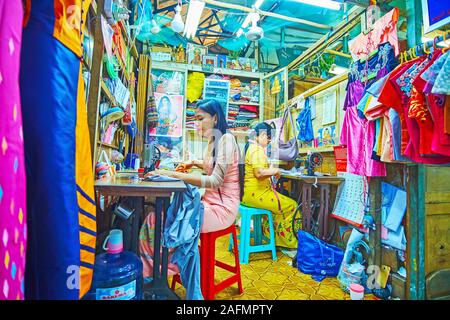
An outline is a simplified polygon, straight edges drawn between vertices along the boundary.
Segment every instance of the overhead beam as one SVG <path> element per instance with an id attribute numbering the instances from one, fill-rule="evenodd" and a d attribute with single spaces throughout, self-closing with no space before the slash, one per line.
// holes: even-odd
<path id="1" fill-rule="evenodd" d="M 363 8 L 367 8 L 370 4 L 370 1 L 368 0 L 344 0 L 342 1 L 337 1 L 344 3 L 358 6 Z"/>
<path id="2" fill-rule="evenodd" d="M 276 9 L 281 5 L 281 0 L 277 1 L 273 4 L 272 5 L 268 10 L 270 12 L 271 12 Z M 251 42 L 247 45 L 247 46 L 244 51 L 244 56 L 247 53 L 250 48 Z M 268 16 L 263 16 L 260 20 L 260 25 L 262 25 L 262 24 L 267 17 Z"/>
<path id="3" fill-rule="evenodd" d="M 314 22 L 307 20 L 286 16 L 279 14 L 271 12 L 260 10 L 256 10 L 260 15 L 272 17 L 277 18 L 282 20 L 294 22 L 311 26 L 316 28 L 323 29 L 330 29 L 330 26 Z M 230 9 L 238 10 L 251 13 L 251 12 L 255 12 L 255 9 L 240 5 L 227 3 L 214 0 L 202 0 L 207 4 L 219 7 Z"/>
<path id="4" fill-rule="evenodd" d="M 289 25 L 285 26 L 285 27 L 291 30 L 301 31 L 304 32 L 312 34 L 316 34 L 322 36 L 324 35 L 324 32 L 314 31 L 309 30 L 295 26 Z"/>
<path id="5" fill-rule="evenodd" d="M 329 44 L 334 42 L 348 32 L 355 26 L 360 23 L 360 18 L 365 9 L 355 6 L 350 9 L 347 20 L 346 18 L 336 26 L 333 32 L 329 35 L 325 35 L 320 39 L 316 43 L 303 53 L 296 59 L 289 64 L 288 69 L 292 69 L 298 67 L 302 63 L 310 58 L 318 52 L 327 48 Z"/>

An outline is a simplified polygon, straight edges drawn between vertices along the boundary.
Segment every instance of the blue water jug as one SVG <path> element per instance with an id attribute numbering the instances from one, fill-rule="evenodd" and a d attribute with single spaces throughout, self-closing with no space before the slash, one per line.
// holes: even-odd
<path id="1" fill-rule="evenodd" d="M 107 241 L 106 252 L 99 255 L 95 259 L 93 279 L 91 289 L 87 295 L 86 299 L 99 300 L 142 300 L 143 275 L 143 266 L 139 257 L 134 253 L 127 251 L 123 251 L 123 237 L 122 230 L 116 229 L 112 229 L 105 242 Z"/>

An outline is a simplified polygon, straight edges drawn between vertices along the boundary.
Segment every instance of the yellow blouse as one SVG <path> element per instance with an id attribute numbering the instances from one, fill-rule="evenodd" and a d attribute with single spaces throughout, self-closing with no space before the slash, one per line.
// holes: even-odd
<path id="1" fill-rule="evenodd" d="M 263 168 L 269 168 L 269 165 L 267 157 L 265 153 L 264 148 L 254 143 L 251 143 L 246 153 L 245 158 L 245 167 L 244 186 L 244 190 L 253 189 L 264 189 L 271 188 L 270 180 L 269 178 L 261 179 L 257 179 L 254 174 L 254 169 Z"/>

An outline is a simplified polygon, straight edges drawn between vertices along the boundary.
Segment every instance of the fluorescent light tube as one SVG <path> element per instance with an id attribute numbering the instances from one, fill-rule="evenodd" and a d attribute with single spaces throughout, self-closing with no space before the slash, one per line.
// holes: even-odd
<path id="1" fill-rule="evenodd" d="M 337 2 L 330 0 L 294 0 L 294 1 L 310 5 L 317 6 L 333 10 L 340 10 L 341 6 L 341 4 Z"/>
<path id="2" fill-rule="evenodd" d="M 191 0 L 189 4 L 189 5 L 188 13 L 183 34 L 187 38 L 194 38 L 198 28 L 200 18 L 202 14 L 203 10 L 205 6 L 205 2 L 197 0 Z"/>
<path id="3" fill-rule="evenodd" d="M 254 5 L 255 8 L 258 9 L 259 9 L 262 4 L 264 1 L 265 0 L 257 0 Z"/>

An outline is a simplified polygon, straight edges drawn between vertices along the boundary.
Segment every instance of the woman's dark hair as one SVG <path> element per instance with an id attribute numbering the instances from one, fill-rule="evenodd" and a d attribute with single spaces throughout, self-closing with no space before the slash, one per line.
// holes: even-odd
<path id="1" fill-rule="evenodd" d="M 247 141 L 245 145 L 244 151 L 239 162 L 239 171 L 240 187 L 241 201 L 243 196 L 244 190 L 245 167 L 245 160 L 246 154 L 250 145 L 250 141 Z M 272 138 L 272 131 L 274 128 L 270 125 L 264 122 L 260 122 L 262 123 L 259 123 L 252 129 L 253 131 L 250 136 L 249 140 L 253 140 L 255 138 L 253 137 L 258 137 L 262 132 L 266 132 L 269 140 Z"/>
<path id="2" fill-rule="evenodd" d="M 164 95 L 165 96 L 162 96 L 159 102 L 158 109 L 158 111 L 161 106 L 162 106 L 163 100 L 166 100 L 169 106 L 171 103 L 170 99 L 169 97 Z"/>
<path id="3" fill-rule="evenodd" d="M 206 112 L 212 116 L 216 115 L 217 117 L 217 123 L 214 127 L 214 128 L 219 130 L 222 134 L 222 135 L 226 133 L 229 127 L 228 126 L 226 118 L 223 112 L 222 107 L 218 100 L 212 99 L 206 99 L 208 100 L 203 100 L 197 103 L 197 107 L 202 110 Z"/>
<path id="4" fill-rule="evenodd" d="M 217 123 L 215 124 L 214 128 L 220 131 L 222 135 L 228 132 L 229 127 L 221 105 L 219 101 L 214 99 L 208 99 L 197 102 L 197 106 L 198 108 L 212 116 L 216 115 L 217 119 Z M 214 138 L 216 137 L 213 134 L 214 144 L 212 152 L 213 162 L 213 168 L 215 167 L 216 163 L 217 152 L 216 152 L 219 140 Z M 237 147 L 237 151 L 240 156 L 239 146 L 236 143 Z M 239 176 L 241 176 L 241 169 L 239 164 Z M 222 198 L 220 189 L 220 187 L 218 191 L 221 198 Z M 242 187 L 240 197 L 242 198 Z"/>

